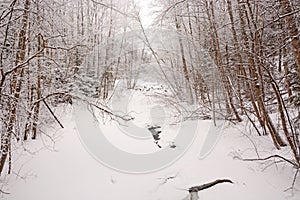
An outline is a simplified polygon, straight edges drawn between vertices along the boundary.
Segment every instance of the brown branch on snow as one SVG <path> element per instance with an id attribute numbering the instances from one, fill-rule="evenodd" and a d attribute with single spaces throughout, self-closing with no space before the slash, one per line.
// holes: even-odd
<path id="1" fill-rule="evenodd" d="M 0 193 L 8 195 L 11 193 L 6 192 L 1 189 L 0 188 Z"/>
<path id="2" fill-rule="evenodd" d="M 179 190 L 184 190 L 189 192 L 189 195 L 185 198 L 182 200 L 197 200 L 199 199 L 198 192 L 202 190 L 207 189 L 221 183 L 229 183 L 233 184 L 233 182 L 231 180 L 227 179 L 218 179 L 218 180 L 198 186 L 194 186 L 186 190 L 187 189 L 181 189 Z"/>
<path id="3" fill-rule="evenodd" d="M 64 92 L 55 92 L 57 93 L 52 93 L 45 96 L 37 100 L 32 104 L 35 105 L 41 102 L 43 102 L 51 114 L 60 126 L 61 128 L 65 128 L 64 127 L 60 121 L 54 113 L 46 101 L 47 99 L 48 98 L 53 96 L 57 96 L 61 95 L 70 96 L 68 93 Z"/>
<path id="4" fill-rule="evenodd" d="M 54 118 L 59 124 L 61 128 L 65 128 L 64 127 L 60 121 L 58 119 L 50 107 L 47 103 L 45 99 L 43 99 L 43 102 L 51 114 Z"/>
<path id="5" fill-rule="evenodd" d="M 202 190 L 204 190 L 214 186 L 221 183 L 229 183 L 233 184 L 233 182 L 231 180 L 227 179 L 220 179 L 216 180 L 212 182 L 204 184 L 203 185 L 190 187 L 188 190 L 190 194 L 191 193 L 196 192 L 196 193 Z"/>

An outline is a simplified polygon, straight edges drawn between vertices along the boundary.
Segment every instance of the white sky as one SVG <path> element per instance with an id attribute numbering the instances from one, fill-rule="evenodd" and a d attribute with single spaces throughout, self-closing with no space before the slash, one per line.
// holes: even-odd
<path id="1" fill-rule="evenodd" d="M 153 21 L 155 17 L 155 14 L 154 16 L 153 12 L 155 9 L 152 4 L 153 4 L 153 0 L 135 0 L 135 2 L 139 5 L 140 9 L 140 15 L 143 26 L 146 27 L 146 28 L 150 26 Z"/>

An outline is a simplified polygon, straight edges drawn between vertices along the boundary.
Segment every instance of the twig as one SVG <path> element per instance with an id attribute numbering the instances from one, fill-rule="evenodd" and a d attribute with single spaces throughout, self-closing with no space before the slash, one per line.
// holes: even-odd
<path id="1" fill-rule="evenodd" d="M 179 173 L 178 173 L 175 175 L 164 178 L 160 178 L 158 179 L 163 179 L 163 182 L 159 185 L 164 185 L 165 184 L 170 180 L 177 178 L 177 177 Z"/>
<path id="2" fill-rule="evenodd" d="M 0 188 L 0 193 L 2 193 L 8 195 L 11 193 L 6 192 L 1 189 Z"/>
<path id="3" fill-rule="evenodd" d="M 33 106 L 34 105 L 49 98 L 53 96 L 57 96 L 61 95 L 70 96 L 71 98 L 71 95 L 66 92 L 54 92 L 56 93 L 51 93 L 45 96 L 40 98 L 41 99 L 37 99 L 37 100 L 33 102 Z"/>
<path id="4" fill-rule="evenodd" d="M 290 164 L 298 169 L 300 168 L 300 166 L 297 164 L 282 156 L 275 154 L 276 155 L 272 155 L 264 158 L 257 158 L 249 159 L 251 158 L 245 159 L 237 157 L 235 157 L 243 161 L 266 161 L 273 158 L 278 158 L 283 160 Z"/>
<path id="5" fill-rule="evenodd" d="M 299 171 L 299 168 L 298 168 L 294 176 L 292 184 L 292 188 L 294 188 L 296 181 Z"/>
<path id="6" fill-rule="evenodd" d="M 172 5 L 166 9 L 163 13 L 164 13 L 161 18 L 163 19 L 168 12 L 172 9 L 176 7 L 178 5 L 183 3 L 187 1 L 188 0 L 183 0 L 178 2 L 177 2 Z"/>
<path id="7" fill-rule="evenodd" d="M 100 106 L 95 103 L 93 103 L 89 101 L 78 96 L 71 95 L 71 97 L 82 101 L 88 104 L 109 115 L 109 116 L 113 116 L 122 120 L 126 121 L 130 121 L 134 119 L 133 117 L 126 115 L 121 115 L 114 113 L 107 108 L 100 107 Z"/>
<path id="8" fill-rule="evenodd" d="M 54 118 L 59 124 L 61 128 L 65 128 L 64 127 L 60 121 L 58 119 L 54 113 L 51 109 L 49 105 L 47 104 L 45 99 L 42 100 L 45 105 L 48 109 Z"/>
<path id="9" fill-rule="evenodd" d="M 256 144 L 253 140 L 249 135 L 245 133 L 241 130 L 238 128 L 236 129 L 244 136 L 248 139 L 253 146 L 253 147 L 255 150 L 256 156 L 257 154 L 258 159 L 260 159 L 260 157 L 258 149 Z"/>
<path id="10" fill-rule="evenodd" d="M 300 12 L 300 9 L 296 9 L 298 10 L 295 10 L 292 12 L 281 15 L 276 19 L 272 21 L 275 22 L 276 22 L 282 19 L 291 15 L 293 15 L 299 12 Z"/>
<path id="11" fill-rule="evenodd" d="M 282 160 L 280 161 L 275 161 L 265 166 L 262 170 L 263 171 L 264 171 L 270 167 L 274 165 L 276 166 L 276 169 L 278 169 L 277 164 L 284 162 L 286 161 Z"/>
<path id="12" fill-rule="evenodd" d="M 294 189 L 296 181 L 299 171 L 299 168 L 298 168 L 295 174 L 293 179 L 292 186 L 288 188 L 285 190 L 283 191 L 286 192 L 290 190 L 292 190 L 292 192 L 295 188 Z"/>
<path id="13" fill-rule="evenodd" d="M 98 5 L 100 5 L 104 7 L 112 10 L 118 13 L 127 17 L 129 17 L 131 16 L 125 13 L 110 5 L 105 4 L 101 2 L 94 0 L 92 0 L 92 2 Z"/>
<path id="14" fill-rule="evenodd" d="M 40 56 L 40 54 L 44 51 L 45 47 L 45 45 L 43 44 L 41 49 L 40 50 L 36 52 L 26 60 L 23 62 L 14 67 L 8 71 L 4 73 L 4 75 L 5 77 L 21 68 L 22 68 L 28 65 L 29 62 L 35 58 Z M 42 36 L 43 35 L 39 34 L 39 38 L 40 36 L 42 40 L 44 43 L 45 41 Z"/>
<path id="15" fill-rule="evenodd" d="M 58 46 L 56 47 L 48 46 L 44 47 L 47 49 L 60 50 L 69 51 L 74 49 L 78 47 L 84 47 L 88 49 L 90 48 L 86 45 L 76 45 L 71 47 L 66 48 L 68 47 L 62 47 Z"/>

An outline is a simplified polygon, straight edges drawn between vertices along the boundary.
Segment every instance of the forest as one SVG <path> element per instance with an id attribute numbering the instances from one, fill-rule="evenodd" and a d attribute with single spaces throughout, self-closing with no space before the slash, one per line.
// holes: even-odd
<path id="1" fill-rule="evenodd" d="M 23 153 L 20 149 L 44 137 L 54 138 L 46 134 L 49 125 L 64 128 L 65 124 L 61 120 L 56 111 L 63 107 L 70 106 L 83 102 L 98 110 L 103 118 L 108 117 L 115 121 L 128 121 L 133 120 L 129 113 L 121 113 L 110 103 L 117 94 L 116 87 L 122 83 L 127 91 L 143 90 L 139 83 L 152 76 L 156 76 L 156 82 L 164 85 L 159 89 L 166 92 L 159 97 L 174 107 L 176 111 L 175 115 L 187 120 L 210 120 L 215 123 L 219 120 L 223 120 L 230 126 L 243 126 L 247 122 L 249 129 L 245 129 L 244 134 L 265 138 L 272 144 L 273 152 L 262 158 L 256 151 L 255 158 L 239 158 L 245 161 L 266 161 L 271 160 L 275 163 L 285 163 L 293 168 L 293 175 L 290 179 L 293 186 L 299 181 L 300 157 L 300 1 L 294 0 L 154 0 L 149 3 L 148 16 L 151 12 L 151 25 L 145 24 L 145 17 L 141 11 L 141 2 L 133 0 L 4 0 L 0 3 L 0 128 L 1 135 L 0 158 L 1 185 L 3 178 L 15 171 L 14 158 Z M 281 154 L 282 150 L 289 153 Z"/>

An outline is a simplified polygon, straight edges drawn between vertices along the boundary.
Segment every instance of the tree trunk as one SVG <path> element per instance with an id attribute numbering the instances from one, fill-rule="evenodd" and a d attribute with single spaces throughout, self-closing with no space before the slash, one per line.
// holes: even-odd
<path id="1" fill-rule="evenodd" d="M 1 152 L 2 152 L 0 160 L 0 174 L 2 173 L 9 151 L 11 144 L 11 140 L 15 123 L 18 107 L 19 100 L 20 98 L 20 94 L 22 87 L 24 75 L 24 67 L 15 72 L 13 78 L 11 87 L 13 94 L 14 98 L 11 101 L 11 108 L 8 119 L 6 134 L 1 136 Z M 15 64 L 17 65 L 21 62 L 25 60 L 26 42 L 26 34 L 28 26 L 29 16 L 30 0 L 26 0 L 24 3 L 24 10 L 22 22 L 22 26 L 20 31 L 19 36 L 18 50 L 16 56 L 16 60 Z"/>
<path id="2" fill-rule="evenodd" d="M 190 77 L 189 72 L 188 66 L 185 53 L 184 48 L 183 42 L 181 34 L 178 34 L 178 38 L 179 42 L 180 53 L 182 64 L 182 68 L 185 80 L 185 84 L 187 89 L 188 89 L 188 93 L 190 94 L 190 101 L 193 101 L 193 97 L 191 87 Z M 181 25 L 178 19 L 178 15 L 177 17 L 175 12 L 175 23 L 176 29 L 178 33 L 181 33 Z"/>
<path id="3" fill-rule="evenodd" d="M 280 0 L 281 10 L 282 8 L 282 14 L 285 18 L 285 19 L 287 26 L 287 27 L 291 41 L 294 56 L 298 71 L 298 76 L 300 79 L 300 49 L 299 32 L 297 26 L 296 20 L 293 15 L 290 14 L 294 11 L 293 10 L 290 1 L 286 0 Z"/>
<path id="4" fill-rule="evenodd" d="M 217 67 L 218 67 L 221 74 L 222 81 L 223 81 L 229 104 L 229 106 L 227 102 L 227 107 L 232 110 L 235 116 L 237 121 L 241 122 L 242 120 L 238 113 L 238 112 L 235 107 L 234 102 L 232 89 L 230 86 L 230 82 L 228 76 L 226 75 L 224 67 L 220 48 L 219 39 L 215 23 L 216 22 L 215 18 L 213 1 L 207 2 L 206 0 L 206 4 L 207 14 L 210 26 L 211 34 L 212 47 L 214 50 L 214 56 L 216 63 Z"/>
<path id="5" fill-rule="evenodd" d="M 245 28 L 246 22 L 245 24 L 245 19 L 250 22 L 248 15 L 245 14 L 245 10 L 246 8 L 244 4 L 239 1 L 241 0 L 238 1 L 239 5 L 239 12 L 241 27 L 242 36 L 244 43 L 245 48 L 248 52 L 247 54 L 248 58 L 249 68 L 249 72 L 251 80 L 251 87 L 254 93 L 253 94 L 256 98 L 256 99 L 260 113 L 257 113 L 257 116 L 262 127 L 266 125 L 272 137 L 275 146 L 278 150 L 281 146 L 285 146 L 285 144 L 280 136 L 276 130 L 274 125 L 266 109 L 264 104 L 262 91 L 258 76 L 258 72 L 256 66 L 255 60 L 250 52 L 253 50 L 253 45 L 251 50 L 249 40 Z M 252 104 L 254 108 L 256 107 L 256 103 L 252 101 Z M 263 120 L 259 119 L 260 117 L 261 116 Z M 259 110 L 255 109 L 253 110 L 257 111 Z"/>

